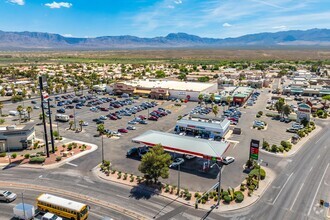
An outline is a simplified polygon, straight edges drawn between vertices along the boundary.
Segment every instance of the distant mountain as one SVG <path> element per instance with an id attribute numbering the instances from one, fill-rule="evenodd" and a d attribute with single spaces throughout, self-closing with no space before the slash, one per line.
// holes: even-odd
<path id="1" fill-rule="evenodd" d="M 171 33 L 164 37 L 142 38 L 127 35 L 121 36 L 105 36 L 93 38 L 81 38 L 67 37 L 57 34 L 34 32 L 8 32 L 0 31 L 0 50 L 37 49 L 64 50 L 65 49 L 83 49 L 87 50 L 126 49 L 149 48 L 278 48 L 290 46 L 291 47 L 307 47 L 309 46 L 326 47 L 330 46 L 330 29 L 312 29 L 304 31 L 296 30 L 271 33 L 264 33 L 245 35 L 240 37 L 220 39 L 212 38 L 205 38 L 184 33 Z"/>

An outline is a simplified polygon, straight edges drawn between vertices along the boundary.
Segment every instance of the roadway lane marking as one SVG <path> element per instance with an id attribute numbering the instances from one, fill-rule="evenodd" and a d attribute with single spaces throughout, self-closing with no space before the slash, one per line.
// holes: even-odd
<path id="1" fill-rule="evenodd" d="M 311 171 L 312 171 L 313 167 L 314 166 L 312 166 L 309 171 L 308 176 Z"/>
<path id="2" fill-rule="evenodd" d="M 1 176 L 13 176 L 15 174 L 8 174 L 5 173 L 1 174 Z"/>
<path id="3" fill-rule="evenodd" d="M 320 137 L 315 143 L 315 144 L 319 142 L 320 141 L 322 137 Z"/>
<path id="4" fill-rule="evenodd" d="M 66 162 L 66 164 L 76 167 L 78 166 L 78 165 L 68 162 Z"/>
<path id="5" fill-rule="evenodd" d="M 274 205 L 276 201 L 280 195 L 282 191 L 285 187 L 288 182 L 294 173 L 295 172 L 292 172 L 286 181 L 278 194 L 272 204 Z"/>
<path id="6" fill-rule="evenodd" d="M 116 196 L 121 198 L 129 200 L 129 198 L 124 196 L 119 195 L 117 194 Z"/>
<path id="7" fill-rule="evenodd" d="M 85 185 L 79 184 L 75 184 L 78 186 L 85 188 L 90 188 L 90 187 Z"/>
<path id="8" fill-rule="evenodd" d="M 324 178 L 326 173 L 329 166 L 329 162 L 323 174 L 318 186 L 316 191 L 314 197 L 310 206 L 310 208 L 307 215 L 309 216 L 313 205 L 315 200 L 320 187 L 323 181 L 323 177 Z"/>
<path id="9" fill-rule="evenodd" d="M 300 192 L 304 185 L 304 183 L 303 183 L 300 188 L 293 202 L 293 203 L 290 208 L 290 211 L 292 211 L 292 209 L 300 193 Z"/>
<path id="10" fill-rule="evenodd" d="M 320 155 L 318 155 L 317 159 L 321 158 L 320 157 Z"/>

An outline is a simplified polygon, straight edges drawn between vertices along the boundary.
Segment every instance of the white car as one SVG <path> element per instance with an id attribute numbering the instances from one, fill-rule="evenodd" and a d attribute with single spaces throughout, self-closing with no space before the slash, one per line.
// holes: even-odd
<path id="1" fill-rule="evenodd" d="M 107 117 L 102 115 L 98 118 L 101 120 L 106 120 L 107 118 Z"/>
<path id="2" fill-rule="evenodd" d="M 182 158 L 176 158 L 169 167 L 176 167 L 184 163 L 184 159 Z"/>
<path id="3" fill-rule="evenodd" d="M 134 125 L 138 123 L 135 121 L 130 121 L 129 120 L 128 124 Z"/>
<path id="4" fill-rule="evenodd" d="M 85 120 L 82 124 L 82 126 L 88 126 L 89 125 L 87 121 L 86 123 Z"/>
<path id="5" fill-rule="evenodd" d="M 40 109 L 40 107 L 36 105 L 35 104 L 33 108 L 36 109 Z"/>
<path id="6" fill-rule="evenodd" d="M 226 165 L 227 165 L 234 162 L 235 160 L 235 158 L 230 156 L 226 156 L 228 157 L 223 157 L 222 159 L 222 163 Z"/>
<path id="7" fill-rule="evenodd" d="M 17 195 L 16 194 L 9 191 L 1 190 L 0 191 L 0 201 L 3 201 L 8 203 L 9 202 L 14 201 L 17 197 Z"/>
<path id="8" fill-rule="evenodd" d="M 192 155 L 186 154 L 184 157 L 189 160 L 192 159 L 196 158 L 196 156 Z"/>
<path id="9" fill-rule="evenodd" d="M 136 130 L 136 127 L 134 126 L 127 126 L 127 128 L 125 129 L 130 130 Z"/>

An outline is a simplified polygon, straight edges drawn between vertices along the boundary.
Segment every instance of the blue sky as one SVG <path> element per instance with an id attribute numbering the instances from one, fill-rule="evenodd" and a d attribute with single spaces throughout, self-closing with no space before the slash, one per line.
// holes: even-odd
<path id="1" fill-rule="evenodd" d="M 143 37 L 165 36 L 169 33 L 183 32 L 200 36 L 218 38 L 235 37 L 247 34 L 263 32 L 272 32 L 288 30 L 304 30 L 314 28 L 330 28 L 330 0 L 88 0 L 65 0 L 61 1 L 45 0 L 0 0 L 0 30 L 7 31 L 33 31 L 57 33 L 67 36 L 82 37 L 125 35 L 131 35 Z"/>

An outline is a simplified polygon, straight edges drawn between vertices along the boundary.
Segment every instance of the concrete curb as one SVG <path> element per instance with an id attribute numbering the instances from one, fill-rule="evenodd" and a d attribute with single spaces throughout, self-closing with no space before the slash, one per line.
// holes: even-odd
<path id="1" fill-rule="evenodd" d="M 316 126 L 315 130 L 313 130 L 311 134 L 307 136 L 304 137 L 302 141 L 300 141 L 297 145 L 293 145 L 292 149 L 288 152 L 284 154 L 285 153 L 273 153 L 265 150 L 261 148 L 260 150 L 262 153 L 270 155 L 276 157 L 283 158 L 288 157 L 292 157 L 301 150 L 301 148 L 305 145 L 307 141 L 319 133 L 322 129 L 322 127 L 318 126 Z"/>
<path id="2" fill-rule="evenodd" d="M 52 169 L 57 168 L 65 164 L 66 163 L 81 157 L 94 151 L 98 149 L 98 147 L 97 145 L 85 142 L 77 141 L 70 141 L 65 144 L 68 144 L 74 142 L 76 143 L 83 144 L 91 146 L 91 149 L 89 150 L 84 151 L 80 153 L 56 163 L 47 165 L 42 165 L 44 166 L 26 164 L 22 165 L 14 166 L 17 167 L 21 168 L 38 169 Z M 4 164 L 0 164 L 0 168 L 3 168 L 9 165 L 8 163 Z"/>
<path id="3" fill-rule="evenodd" d="M 263 167 L 268 174 L 266 177 L 270 178 L 266 185 L 260 193 L 255 193 L 255 197 L 251 202 L 240 207 L 236 207 L 232 208 L 231 207 L 230 205 L 223 205 L 218 209 L 216 209 L 213 211 L 218 212 L 231 211 L 238 210 L 240 209 L 249 207 L 255 204 L 262 196 L 271 183 L 273 182 L 276 176 L 275 171 L 274 173 L 271 169 Z M 195 203 L 190 203 L 190 201 L 185 202 L 180 199 L 179 197 L 175 198 L 164 195 L 154 191 L 150 189 L 147 188 L 149 187 L 137 186 L 139 187 L 143 190 L 154 193 L 155 194 L 169 200 L 178 202 L 179 203 L 193 208 L 195 207 Z M 99 164 L 98 166 L 94 167 L 92 171 L 95 177 L 100 179 L 102 181 L 109 183 L 125 186 L 131 188 L 135 187 L 131 185 L 126 183 L 119 182 L 109 179 L 105 178 L 102 176 L 98 175 L 97 170 L 99 168 Z M 200 210 L 209 210 L 213 205 L 209 207 L 206 206 L 208 205 L 199 204 L 198 206 Z M 239 205 L 243 203 L 235 203 L 235 205 Z M 225 209 L 222 208 L 225 207 Z"/>

